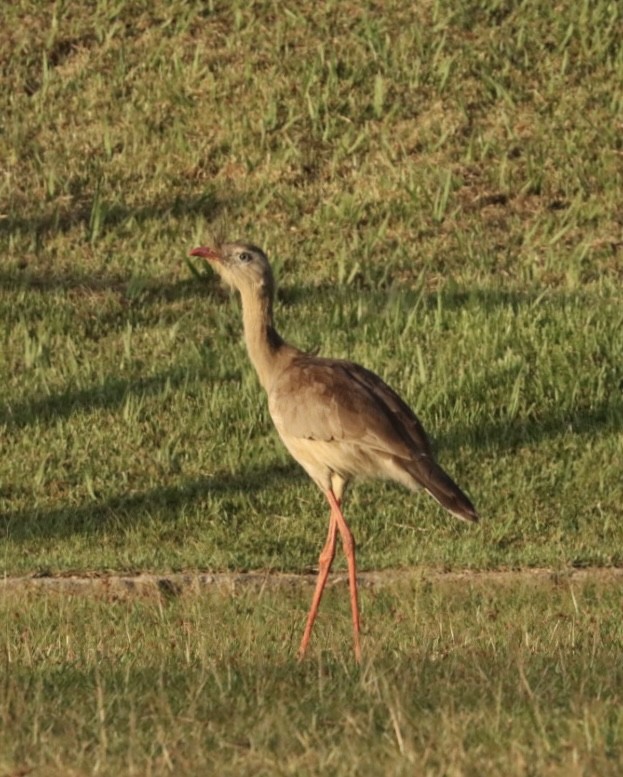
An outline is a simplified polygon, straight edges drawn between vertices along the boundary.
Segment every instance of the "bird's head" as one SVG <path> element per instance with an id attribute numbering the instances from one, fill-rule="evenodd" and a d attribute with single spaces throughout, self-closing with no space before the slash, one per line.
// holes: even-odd
<path id="1" fill-rule="evenodd" d="M 256 294 L 267 294 L 272 298 L 274 291 L 274 282 L 271 268 L 267 258 L 262 249 L 254 245 L 241 242 L 223 243 L 214 248 L 203 246 L 195 248 L 190 252 L 190 256 L 196 256 L 206 260 L 228 286 L 235 288 L 242 294 L 249 292 Z"/>

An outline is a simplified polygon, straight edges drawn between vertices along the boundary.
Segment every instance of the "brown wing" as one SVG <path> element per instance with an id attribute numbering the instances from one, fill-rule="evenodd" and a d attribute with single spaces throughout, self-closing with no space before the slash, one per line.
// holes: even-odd
<path id="1" fill-rule="evenodd" d="M 269 395 L 270 412 L 279 431 L 289 436 L 305 439 L 347 441 L 390 453 L 401 458 L 410 458 L 416 454 L 430 454 L 430 445 L 424 429 L 412 411 L 401 398 L 374 373 L 352 362 L 302 355 L 295 358 L 279 378 Z"/>

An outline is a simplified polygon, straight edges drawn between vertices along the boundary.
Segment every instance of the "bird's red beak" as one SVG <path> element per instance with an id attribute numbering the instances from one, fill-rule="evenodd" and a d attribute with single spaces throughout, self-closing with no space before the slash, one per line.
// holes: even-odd
<path id="1" fill-rule="evenodd" d="M 216 250 L 206 246 L 199 246 L 190 251 L 189 256 L 196 256 L 200 257 L 209 261 L 215 261 L 219 262 L 222 261 L 220 254 Z"/>

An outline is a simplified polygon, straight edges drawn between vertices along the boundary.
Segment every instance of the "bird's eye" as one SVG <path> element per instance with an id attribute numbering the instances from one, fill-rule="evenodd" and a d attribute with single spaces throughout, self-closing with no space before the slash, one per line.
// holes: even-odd
<path id="1" fill-rule="evenodd" d="M 241 252 L 239 255 L 239 260 L 244 263 L 247 263 L 251 261 L 252 257 L 250 253 L 248 252 Z"/>

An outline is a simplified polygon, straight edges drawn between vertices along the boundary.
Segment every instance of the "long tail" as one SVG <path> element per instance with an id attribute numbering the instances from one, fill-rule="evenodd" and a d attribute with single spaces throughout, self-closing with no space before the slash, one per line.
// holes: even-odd
<path id="1" fill-rule="evenodd" d="M 412 460 L 405 467 L 411 476 L 423 487 L 448 511 L 460 519 L 472 522 L 478 522 L 479 518 L 477 511 L 469 499 L 440 466 L 429 456 L 421 456 Z"/>

